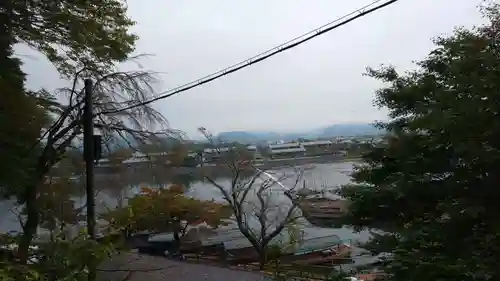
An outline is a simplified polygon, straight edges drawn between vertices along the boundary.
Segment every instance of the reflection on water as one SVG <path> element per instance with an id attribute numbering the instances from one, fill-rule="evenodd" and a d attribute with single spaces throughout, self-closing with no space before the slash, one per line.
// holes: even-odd
<path id="1" fill-rule="evenodd" d="M 96 201 L 96 207 L 98 212 L 103 211 L 107 208 L 113 208 L 120 204 L 125 204 L 126 198 L 132 196 L 138 192 L 141 185 L 158 186 L 165 186 L 172 183 L 186 185 L 186 195 L 200 199 L 222 201 L 220 191 L 215 187 L 207 182 L 188 174 L 180 175 L 172 175 L 167 173 L 155 172 L 148 175 L 149 179 L 142 173 L 128 173 L 119 177 L 110 175 L 105 175 L 99 176 L 96 185 L 99 190 Z M 312 189 L 319 189 L 332 188 L 349 183 L 350 179 L 349 173 L 352 171 L 353 163 L 347 162 L 342 163 L 322 164 L 315 165 L 315 168 L 304 171 L 300 184 Z M 16 215 L 11 211 L 16 207 L 13 201 L 2 201 L 0 204 L 0 232 L 15 231 L 20 231 L 20 226 Z M 348 228 L 335 229 L 319 228 L 313 227 L 313 236 L 320 237 L 334 234 L 343 240 L 353 239 L 366 240 L 369 235 L 365 233 L 355 234 Z M 272 189 L 273 200 L 276 200 L 276 205 L 282 207 L 288 203 L 283 194 L 283 189 L 278 186 Z M 279 174 L 291 175 L 281 182 L 286 186 L 292 186 L 296 180 L 292 175 L 295 171 L 291 169 L 283 169 L 275 172 Z M 215 180 L 224 186 L 229 186 L 229 179 L 220 178 Z M 80 204 L 84 204 L 84 198 L 80 197 L 73 198 Z M 252 200 L 251 195 L 248 200 Z"/>

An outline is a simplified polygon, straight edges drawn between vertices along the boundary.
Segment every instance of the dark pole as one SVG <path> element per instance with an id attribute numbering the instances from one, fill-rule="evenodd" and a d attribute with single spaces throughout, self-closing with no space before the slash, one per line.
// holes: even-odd
<path id="1" fill-rule="evenodd" d="M 94 146 L 93 133 L 94 129 L 93 124 L 93 113 L 92 94 L 93 96 L 92 82 L 89 78 L 84 81 L 85 89 L 85 104 L 83 120 L 84 134 L 84 156 L 86 164 L 86 187 L 87 219 L 87 230 L 91 240 L 96 238 L 95 231 L 95 213 L 94 190 Z"/>

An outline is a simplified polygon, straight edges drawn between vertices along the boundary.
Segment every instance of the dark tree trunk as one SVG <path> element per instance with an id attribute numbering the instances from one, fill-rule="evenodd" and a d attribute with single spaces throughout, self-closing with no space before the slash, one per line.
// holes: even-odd
<path id="1" fill-rule="evenodd" d="M 182 259 L 181 246 L 180 232 L 182 231 L 181 223 L 180 220 L 176 219 L 174 219 L 173 229 L 174 243 L 174 247 L 175 255 Z"/>
<path id="2" fill-rule="evenodd" d="M 264 269 L 265 266 L 267 262 L 267 252 L 265 248 L 258 250 L 259 260 L 259 265 L 260 269 Z"/>
<path id="3" fill-rule="evenodd" d="M 35 186 L 27 187 L 26 194 L 26 209 L 27 219 L 25 225 L 24 223 L 23 232 L 19 245 L 18 251 L 18 255 L 21 263 L 26 264 L 29 254 L 29 248 L 35 235 L 37 231 L 39 219 L 39 215 L 37 206 L 37 189 Z"/>
<path id="4" fill-rule="evenodd" d="M 12 91 L 16 92 L 20 95 L 25 95 L 24 86 L 25 75 L 21 69 L 21 63 L 19 59 L 13 57 L 13 46 L 16 42 L 11 30 L 12 26 L 12 14 L 14 9 L 12 0 L 0 1 L 0 85 L 4 91 Z M 27 219 L 23 227 L 24 232 L 19 244 L 18 255 L 22 263 L 26 263 L 29 255 L 29 247 L 37 229 L 39 217 L 36 205 L 37 193 L 36 184 L 29 184 L 26 189 L 23 198 L 19 198 L 26 203 Z"/>
<path id="5" fill-rule="evenodd" d="M 27 186 L 25 192 L 24 197 L 26 212 L 27 219 L 23 227 L 23 233 L 21 237 L 18 250 L 18 254 L 19 258 L 22 263 L 26 263 L 29 255 L 29 248 L 35 235 L 36 235 L 39 223 L 40 217 L 38 207 L 38 202 L 37 198 L 38 194 L 38 185 L 43 184 L 44 176 L 48 170 L 47 165 L 45 165 L 44 156 L 42 155 L 37 166 L 37 174 L 34 179 L 34 183 Z"/>
<path id="6" fill-rule="evenodd" d="M 182 259 L 181 246 L 181 242 L 179 232 L 175 231 L 174 234 L 175 247 L 174 252 L 175 250 L 175 255 L 178 255 L 179 258 Z"/>

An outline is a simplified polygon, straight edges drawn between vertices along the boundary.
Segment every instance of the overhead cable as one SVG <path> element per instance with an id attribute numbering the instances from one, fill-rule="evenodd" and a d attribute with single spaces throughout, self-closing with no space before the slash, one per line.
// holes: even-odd
<path id="1" fill-rule="evenodd" d="M 343 16 L 331 22 L 297 37 L 275 47 L 245 60 L 208 75 L 200 78 L 188 83 L 166 91 L 148 100 L 116 109 L 107 111 L 103 111 L 97 114 L 113 114 L 136 108 L 142 106 L 170 97 L 210 82 L 222 77 L 240 70 L 269 58 L 277 54 L 295 47 L 304 43 L 318 36 L 322 35 L 346 24 L 392 4 L 400 0 L 391 0 L 376 6 L 374 5 L 383 1 L 381 0 L 377 0 Z"/>

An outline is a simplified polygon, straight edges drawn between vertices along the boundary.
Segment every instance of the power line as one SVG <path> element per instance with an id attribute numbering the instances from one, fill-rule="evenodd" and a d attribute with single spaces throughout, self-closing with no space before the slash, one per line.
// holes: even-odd
<path id="1" fill-rule="evenodd" d="M 322 26 L 268 50 L 238 63 L 188 83 L 166 91 L 151 99 L 128 106 L 114 110 L 100 112 L 99 114 L 113 114 L 149 104 L 175 95 L 210 82 L 217 79 L 269 58 L 283 51 L 293 48 L 310 40 L 316 37 L 331 31 L 350 22 L 367 15 L 375 11 L 390 5 L 398 1 L 399 0 L 391 0 L 369 9 L 368 8 L 382 1 L 383 0 L 377 0 Z"/>
<path id="2" fill-rule="evenodd" d="M 166 91 L 149 100 L 141 102 L 128 106 L 114 110 L 104 111 L 93 115 L 110 114 L 114 114 L 152 103 L 161 100 L 202 85 L 257 63 L 286 50 L 293 48 L 310 40 L 320 35 L 324 34 L 348 23 L 394 3 L 399 0 L 391 0 L 367 10 L 370 7 L 382 1 L 383 0 L 377 0 L 358 9 L 317 28 L 313 30 L 292 39 L 275 47 L 235 64 L 218 71 L 172 89 Z M 27 155 L 35 148 L 50 131 L 50 128 L 28 151 Z"/>

